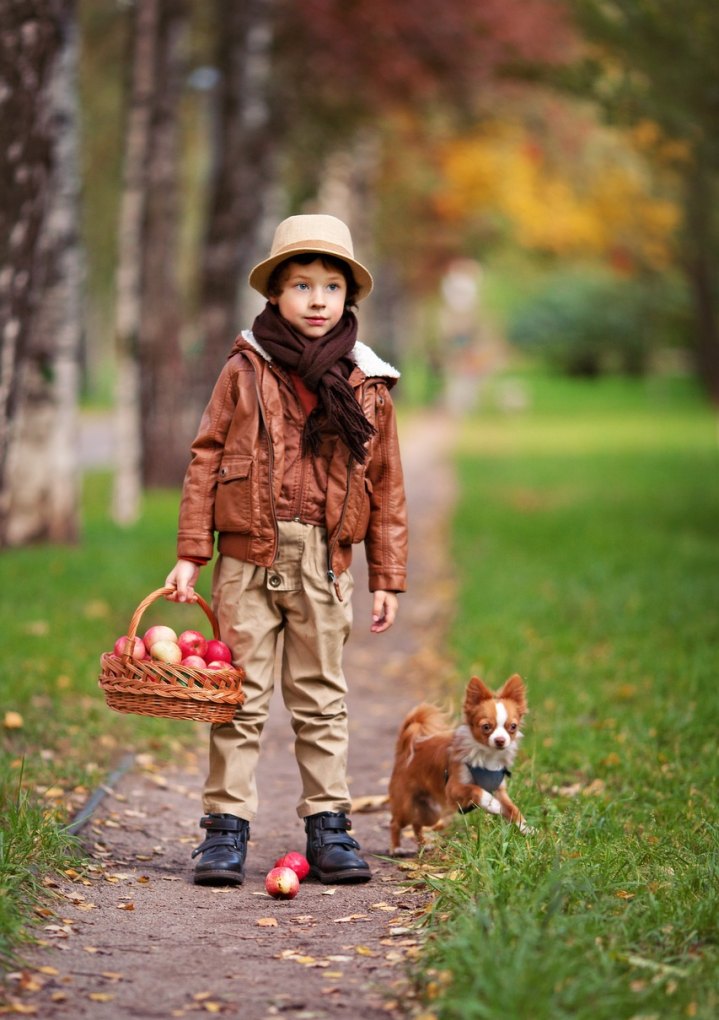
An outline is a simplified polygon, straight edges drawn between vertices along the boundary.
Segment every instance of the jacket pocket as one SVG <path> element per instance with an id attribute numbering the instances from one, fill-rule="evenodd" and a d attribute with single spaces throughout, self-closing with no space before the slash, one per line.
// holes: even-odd
<path id="1" fill-rule="evenodd" d="M 248 456 L 228 456 L 223 459 L 218 474 L 218 482 L 215 501 L 215 530 L 222 532 L 250 533 L 252 528 L 252 492 L 253 458 Z"/>

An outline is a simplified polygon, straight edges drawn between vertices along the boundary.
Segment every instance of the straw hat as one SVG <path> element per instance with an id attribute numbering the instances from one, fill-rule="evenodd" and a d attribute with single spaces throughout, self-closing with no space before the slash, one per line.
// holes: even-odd
<path id="1" fill-rule="evenodd" d="M 358 288 L 357 300 L 361 300 L 371 292 L 373 285 L 372 277 L 368 270 L 354 258 L 351 234 L 346 224 L 334 216 L 323 214 L 294 215 L 282 221 L 276 229 L 269 257 L 255 266 L 249 274 L 249 284 L 263 296 L 268 297 L 267 285 L 272 272 L 278 264 L 294 255 L 313 253 L 330 255 L 340 259 L 349 265 Z"/>

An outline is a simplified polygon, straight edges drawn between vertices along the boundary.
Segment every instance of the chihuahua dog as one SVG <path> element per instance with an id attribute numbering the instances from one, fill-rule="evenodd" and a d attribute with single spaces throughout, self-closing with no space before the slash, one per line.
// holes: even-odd
<path id="1" fill-rule="evenodd" d="M 412 826 L 418 847 L 425 845 L 423 827 L 439 827 L 448 815 L 457 811 L 465 813 L 479 806 L 492 814 L 501 814 L 526 834 L 530 831 L 524 818 L 507 793 L 506 783 L 522 737 L 521 724 L 527 708 L 525 687 L 520 675 L 512 675 L 497 693 L 493 693 L 478 677 L 472 677 L 467 687 L 463 707 L 464 723 L 454 728 L 440 708 L 423 702 L 407 715 L 398 734 L 394 764 L 389 786 L 391 854 L 398 853 L 402 829 L 408 825 Z"/>

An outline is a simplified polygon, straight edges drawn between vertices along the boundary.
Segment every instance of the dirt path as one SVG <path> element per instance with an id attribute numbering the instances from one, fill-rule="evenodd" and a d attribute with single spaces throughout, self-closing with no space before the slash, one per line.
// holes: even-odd
<path id="1" fill-rule="evenodd" d="M 144 755 L 104 798 L 80 834 L 95 861 L 90 879 L 70 875 L 58 889 L 57 914 L 44 920 L 39 933 L 46 943 L 28 953 L 28 967 L 18 1001 L 45 1018 L 167 1018 L 203 1013 L 240 1016 L 245 1020 L 346 1018 L 365 1020 L 405 1014 L 403 965 L 418 943 L 411 921 L 422 907 L 422 895 L 406 885 L 407 872 L 395 862 L 383 860 L 388 848 L 388 814 L 384 808 L 353 812 L 353 829 L 373 870 L 373 881 L 361 886 L 327 886 L 307 881 L 294 901 L 272 901 L 264 891 L 264 876 L 278 855 L 288 849 L 304 850 L 304 831 L 294 809 L 299 789 L 288 718 L 280 699 L 274 698 L 259 768 L 260 810 L 253 826 L 244 887 L 212 890 L 192 885 L 190 851 L 199 841 L 200 794 L 205 768 L 206 727 L 198 725 L 198 750 L 171 770 L 158 771 Z M 401 433 L 411 518 L 410 594 L 402 597 L 400 619 L 388 635 L 371 636 L 363 556 L 356 556 L 355 628 L 346 653 L 351 729 L 350 776 L 354 799 L 385 795 L 397 725 L 405 711 L 432 688 L 452 599 L 443 528 L 454 493 L 447 453 L 453 433 L 450 421 L 429 415 L 407 425 Z"/>

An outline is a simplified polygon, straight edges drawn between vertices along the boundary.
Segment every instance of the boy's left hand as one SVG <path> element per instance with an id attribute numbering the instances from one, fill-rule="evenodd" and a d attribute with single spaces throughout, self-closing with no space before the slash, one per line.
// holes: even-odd
<path id="1" fill-rule="evenodd" d="M 393 592 L 378 590 L 373 593 L 372 620 L 370 629 L 372 633 L 381 633 L 389 629 L 394 622 L 397 614 L 399 604 L 397 595 Z"/>

